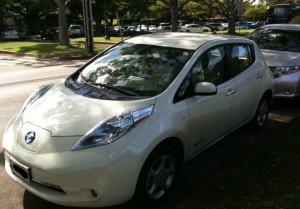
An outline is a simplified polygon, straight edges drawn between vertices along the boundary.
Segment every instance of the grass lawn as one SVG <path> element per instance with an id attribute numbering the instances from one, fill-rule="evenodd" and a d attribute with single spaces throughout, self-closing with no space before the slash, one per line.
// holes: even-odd
<path id="1" fill-rule="evenodd" d="M 20 53 L 25 53 L 39 55 L 45 55 L 50 57 L 53 56 L 57 56 L 62 54 L 66 56 L 75 56 L 88 55 L 85 50 L 85 43 L 84 45 L 85 37 L 80 37 L 76 38 L 70 37 L 70 46 L 62 46 L 55 42 L 41 41 L 10 41 L 0 42 L 0 50 L 5 50 L 12 51 Z M 110 40 L 107 40 L 103 37 L 94 37 L 94 42 L 110 42 L 107 44 L 99 44 L 95 43 L 94 46 L 95 53 L 100 52 L 110 46 L 111 46 L 111 43 L 116 43 L 122 41 L 121 37 L 110 37 Z M 243 36 L 247 34 L 253 30 L 238 30 L 236 35 Z M 227 31 L 218 31 L 217 34 L 227 34 Z M 37 40 L 37 37 L 28 37 L 31 39 Z M 124 37 L 125 40 L 129 37 Z"/>
<path id="2" fill-rule="evenodd" d="M 55 42 L 39 41 L 12 41 L 0 42 L 0 50 L 4 50 L 16 52 L 21 53 L 25 53 L 38 55 L 42 55 L 55 56 L 63 54 L 63 55 L 74 56 L 87 55 L 87 54 L 85 50 L 85 44 L 83 43 L 78 43 L 71 40 L 70 45 L 68 46 L 62 46 Z M 97 53 L 105 49 L 110 46 L 112 45 L 110 44 L 94 44 L 94 49 L 96 54 Z M 82 40 L 84 41 L 84 37 Z"/>

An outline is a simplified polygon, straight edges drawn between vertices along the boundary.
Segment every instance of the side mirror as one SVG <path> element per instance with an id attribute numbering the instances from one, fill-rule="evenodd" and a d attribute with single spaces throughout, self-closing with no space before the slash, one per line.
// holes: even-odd
<path id="1" fill-rule="evenodd" d="M 195 87 L 194 92 L 197 95 L 215 95 L 217 93 L 217 89 L 216 85 L 212 84 L 214 83 L 206 82 L 201 82 L 197 83 Z"/>

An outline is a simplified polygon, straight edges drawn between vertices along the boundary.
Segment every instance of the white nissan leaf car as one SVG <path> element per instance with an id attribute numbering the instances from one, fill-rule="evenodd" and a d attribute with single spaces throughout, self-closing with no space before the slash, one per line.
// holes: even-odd
<path id="1" fill-rule="evenodd" d="M 156 203 L 165 199 L 172 189 L 180 166 L 199 153 L 241 126 L 250 123 L 254 129 L 262 129 L 266 124 L 273 95 L 272 73 L 267 67 L 257 46 L 253 41 L 243 38 L 226 36 L 174 33 L 165 33 L 140 36 L 126 40 L 115 45 L 96 56 L 70 76 L 54 84 L 43 86 L 31 95 L 8 125 L 3 136 L 3 148 L 6 172 L 18 183 L 31 193 L 51 202 L 68 206 L 102 207 L 124 203 L 132 199 L 145 203 Z"/>

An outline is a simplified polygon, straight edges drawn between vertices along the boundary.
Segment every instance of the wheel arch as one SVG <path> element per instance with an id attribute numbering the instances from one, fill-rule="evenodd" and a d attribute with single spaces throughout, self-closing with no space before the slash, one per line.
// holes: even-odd
<path id="1" fill-rule="evenodd" d="M 273 99 L 273 94 L 271 90 L 269 88 L 263 95 L 261 98 L 265 97 L 268 98 L 269 102 L 271 103 Z"/>
<path id="2" fill-rule="evenodd" d="M 167 138 L 158 144 L 153 150 L 162 145 L 166 145 L 164 144 L 171 146 L 176 149 L 176 150 L 178 153 L 178 159 L 179 161 L 178 162 L 180 166 L 183 162 L 184 160 L 184 146 L 182 142 L 179 138 L 175 137 L 170 137 L 168 138 Z"/>

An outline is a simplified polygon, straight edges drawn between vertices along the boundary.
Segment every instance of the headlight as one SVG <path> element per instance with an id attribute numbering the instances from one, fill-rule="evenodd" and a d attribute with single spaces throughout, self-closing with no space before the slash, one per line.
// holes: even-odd
<path id="1" fill-rule="evenodd" d="M 49 85 L 45 85 L 41 86 L 27 98 L 20 110 L 17 116 L 17 118 L 24 112 L 26 108 L 32 104 L 37 100 L 46 92 L 55 84 L 47 84 Z"/>
<path id="2" fill-rule="evenodd" d="M 284 75 L 290 74 L 292 73 L 299 72 L 300 70 L 300 66 L 294 66 L 292 67 L 271 67 L 272 73 L 273 71 L 273 76 L 274 78 L 278 78 Z"/>
<path id="3" fill-rule="evenodd" d="M 84 149 L 92 147 L 104 145 L 109 144 L 115 141 L 119 138 L 144 121 L 152 114 L 153 105 L 139 109 L 132 111 L 128 111 L 124 112 L 118 116 L 115 116 L 106 120 L 102 122 L 92 129 L 77 142 L 71 149 L 72 151 Z"/>

